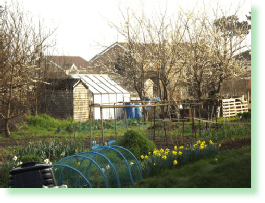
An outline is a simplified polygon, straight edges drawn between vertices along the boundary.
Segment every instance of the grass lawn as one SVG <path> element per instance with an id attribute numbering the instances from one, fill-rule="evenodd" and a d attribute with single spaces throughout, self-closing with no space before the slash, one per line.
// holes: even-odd
<path id="1" fill-rule="evenodd" d="M 159 175 L 136 182 L 134 186 L 136 188 L 251 188 L 251 147 L 249 146 L 239 149 L 233 150 L 226 152 L 220 153 L 213 158 L 204 159 L 193 163 L 188 164 L 182 167 L 177 169 L 165 170 L 159 174 Z"/>
<path id="2" fill-rule="evenodd" d="M 169 169 L 162 171 L 158 175 L 149 177 L 141 181 L 135 182 L 135 187 L 156 188 L 202 188 L 206 187 L 211 188 L 247 188 L 251 187 L 251 148 L 250 146 L 240 149 L 217 154 L 214 158 L 205 158 L 196 162 L 187 164 L 181 167 L 174 169 Z M 88 129 L 89 125 L 89 121 L 80 124 L 72 119 L 61 120 L 52 118 L 46 115 L 40 115 L 26 118 L 24 123 L 18 131 L 11 132 L 11 137 L 7 138 L 2 134 L 0 134 L 0 140 L 4 149 L 1 153 L 6 161 L 4 165 L 0 166 L 0 187 L 6 187 L 9 170 L 11 170 L 13 166 L 11 162 L 14 155 L 14 150 L 17 151 L 18 147 L 6 147 L 7 140 L 15 142 L 20 139 L 45 137 L 46 138 L 66 138 L 69 140 L 68 144 L 58 143 L 55 140 L 51 142 L 51 152 L 54 152 L 50 161 L 55 163 L 62 158 L 60 155 L 64 150 L 67 156 L 74 154 L 77 146 L 80 153 L 83 150 L 88 151 L 89 149 L 82 148 L 83 144 L 83 139 L 89 138 L 90 132 Z M 242 138 L 251 137 L 251 124 L 248 120 L 246 126 L 242 126 L 222 125 L 223 122 L 235 123 L 240 124 L 236 118 L 225 119 L 223 118 L 218 118 L 218 132 L 213 129 L 207 132 L 202 132 L 202 136 L 198 137 L 198 131 L 196 139 L 204 140 L 208 141 L 211 140 L 219 144 L 226 140 L 230 140 L 236 138 Z M 146 136 L 153 135 L 153 129 L 147 127 L 154 125 L 150 121 L 145 126 L 142 121 L 133 120 L 128 119 L 128 126 L 129 130 L 134 130 Z M 48 157 L 49 149 L 49 145 L 39 143 L 38 147 L 33 147 L 25 143 L 22 147 L 20 143 L 20 153 L 25 155 L 31 153 L 35 154 L 41 157 L 41 151 L 45 152 L 43 159 Z M 115 138 L 115 126 L 114 122 L 104 122 L 104 138 Z M 101 122 L 93 119 L 92 130 L 92 137 L 101 138 Z M 127 130 L 125 121 L 119 121 L 117 124 L 117 135 L 122 137 Z M 174 123 L 171 131 L 168 131 L 168 136 L 178 136 L 178 132 L 183 130 L 175 127 L 179 123 Z M 185 136 L 191 136 L 192 132 L 191 128 L 192 122 L 185 122 L 185 126 L 184 130 Z M 159 128 L 160 122 L 156 122 L 156 137 L 163 136 L 164 132 L 161 127 Z M 195 126 L 200 126 L 197 120 Z M 74 142 L 74 135 L 75 135 L 77 143 Z"/>

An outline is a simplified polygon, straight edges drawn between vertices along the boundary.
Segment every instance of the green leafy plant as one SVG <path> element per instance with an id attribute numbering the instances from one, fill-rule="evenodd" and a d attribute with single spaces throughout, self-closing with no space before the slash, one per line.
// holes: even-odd
<path id="1" fill-rule="evenodd" d="M 31 155 L 33 154 L 29 155 L 26 155 L 22 157 L 21 157 L 20 161 L 23 163 L 32 162 L 43 162 L 43 160 L 39 157 L 35 155 Z"/>
<path id="2" fill-rule="evenodd" d="M 155 150 L 156 147 L 154 143 L 146 138 L 145 136 L 133 130 L 130 130 L 126 132 L 123 137 L 116 140 L 115 145 L 118 145 L 123 147 L 127 149 L 132 152 L 137 159 L 141 159 L 140 158 L 142 154 L 146 154 L 151 151 Z"/>

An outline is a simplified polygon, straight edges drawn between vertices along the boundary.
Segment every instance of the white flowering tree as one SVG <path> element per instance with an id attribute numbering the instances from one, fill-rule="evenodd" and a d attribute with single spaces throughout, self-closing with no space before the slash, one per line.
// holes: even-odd
<path id="1" fill-rule="evenodd" d="M 0 114 L 1 118 L 4 122 L 4 128 L 6 136 L 10 138 L 10 128 L 9 124 L 12 123 L 12 120 L 26 114 L 35 100 L 34 89 L 37 83 L 39 82 L 36 77 L 40 70 L 38 63 L 43 52 L 48 48 L 47 39 L 52 35 L 55 30 L 51 31 L 44 27 L 40 21 L 37 29 L 34 25 L 33 19 L 26 13 L 18 2 L 11 1 L 8 5 L 1 9 L 1 31 L 0 35 L 1 39 L 1 53 L 0 76 L 1 89 L 0 106 L 1 104 Z"/>

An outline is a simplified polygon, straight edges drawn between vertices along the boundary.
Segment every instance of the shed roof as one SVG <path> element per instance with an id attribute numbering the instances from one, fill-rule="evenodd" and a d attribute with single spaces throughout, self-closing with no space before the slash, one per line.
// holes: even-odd
<path id="1" fill-rule="evenodd" d="M 129 92 L 123 88 L 114 81 L 109 77 L 107 75 L 97 74 L 77 74 L 70 76 L 70 78 L 77 79 L 81 79 L 82 82 L 89 87 L 89 90 L 94 94 L 129 94 Z"/>

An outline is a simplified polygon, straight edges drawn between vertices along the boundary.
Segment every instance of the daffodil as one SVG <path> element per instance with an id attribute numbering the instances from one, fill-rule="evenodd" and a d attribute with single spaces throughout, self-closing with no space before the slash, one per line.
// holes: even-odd
<path id="1" fill-rule="evenodd" d="M 151 153 L 152 152 L 147 153 L 150 155 Z"/>
<path id="2" fill-rule="evenodd" d="M 168 152 L 165 152 L 165 155 L 168 155 Z"/>
<path id="3" fill-rule="evenodd" d="M 179 155 L 183 155 L 182 154 L 181 150 L 180 152 L 178 152 Z"/>
<path id="4" fill-rule="evenodd" d="M 167 148 L 166 151 L 167 152 L 169 152 L 171 150 Z"/>
<path id="5" fill-rule="evenodd" d="M 141 155 L 141 159 L 144 159 L 144 157 L 145 156 Z"/>
<path id="6" fill-rule="evenodd" d="M 168 158 L 166 156 L 162 156 L 162 159 L 166 160 L 164 159 Z"/>
<path id="7" fill-rule="evenodd" d="M 148 156 L 146 154 L 145 159 L 148 159 Z"/>
<path id="8" fill-rule="evenodd" d="M 161 153 L 165 151 L 161 148 L 160 151 Z"/>
<path id="9" fill-rule="evenodd" d="M 105 170 L 106 169 L 102 168 L 102 171 L 105 172 Z"/>
<path id="10" fill-rule="evenodd" d="M 16 155 L 15 157 L 14 155 L 13 160 L 16 161 L 17 159 Z"/>
<path id="11" fill-rule="evenodd" d="M 217 157 L 216 159 L 215 157 L 215 161 L 218 161 Z"/>
<path id="12" fill-rule="evenodd" d="M 185 147 L 181 146 L 180 145 L 179 149 L 183 149 Z"/>
<path id="13" fill-rule="evenodd" d="M 80 162 L 78 162 L 77 165 L 78 167 L 80 164 Z"/>
<path id="14" fill-rule="evenodd" d="M 178 161 L 177 163 L 177 160 L 174 160 L 173 163 L 173 165 L 177 165 Z"/>
<path id="15" fill-rule="evenodd" d="M 155 163 L 154 164 L 155 166 Z"/>
<path id="16" fill-rule="evenodd" d="M 108 164 L 106 167 L 107 171 L 110 167 Z"/>
<path id="17" fill-rule="evenodd" d="M 219 144 L 219 147 L 221 147 L 221 144 Z"/>
<path id="18" fill-rule="evenodd" d="M 176 151 L 177 150 L 177 146 L 174 146 L 174 150 Z"/>
<path id="19" fill-rule="evenodd" d="M 132 162 L 130 163 L 131 167 L 134 163 Z"/>

